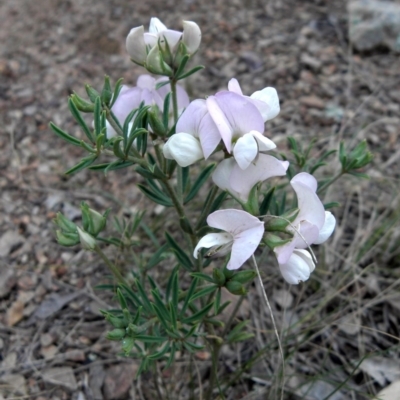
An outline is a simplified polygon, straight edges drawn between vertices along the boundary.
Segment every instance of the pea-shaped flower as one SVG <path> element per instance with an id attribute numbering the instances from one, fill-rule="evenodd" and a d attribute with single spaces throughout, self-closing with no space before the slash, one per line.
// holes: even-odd
<path id="1" fill-rule="evenodd" d="M 225 231 L 223 232 L 207 234 L 201 239 L 194 250 L 193 256 L 197 259 L 200 248 L 211 248 L 210 253 L 219 253 L 223 255 L 231 251 L 231 256 L 226 268 L 230 270 L 235 270 L 239 268 L 250 258 L 257 248 L 261 240 L 264 233 L 264 223 L 257 218 L 242 210 L 228 209 L 216 211 L 209 215 L 207 219 L 208 226 Z"/>

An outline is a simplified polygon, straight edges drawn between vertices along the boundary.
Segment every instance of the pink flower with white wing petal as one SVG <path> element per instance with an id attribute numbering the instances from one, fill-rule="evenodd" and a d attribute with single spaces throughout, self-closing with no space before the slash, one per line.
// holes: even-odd
<path id="1" fill-rule="evenodd" d="M 246 169 L 255 158 L 260 151 L 266 151 L 274 149 L 276 146 L 271 140 L 263 136 L 264 128 L 264 122 L 262 117 L 256 106 L 250 100 L 243 96 L 233 92 L 223 91 L 207 98 L 206 102 L 208 110 L 219 131 L 228 153 L 233 153 L 234 157 L 241 169 Z"/>
<path id="2" fill-rule="evenodd" d="M 247 96 L 243 95 L 241 88 L 238 82 L 234 77 L 228 82 L 228 90 L 243 96 L 251 101 L 257 108 L 261 114 L 263 118 L 264 122 L 274 118 L 278 115 L 280 111 L 279 98 L 276 89 L 272 87 L 267 87 L 259 91 L 254 92 L 251 96 Z"/>
<path id="3" fill-rule="evenodd" d="M 194 250 L 193 256 L 197 259 L 200 248 L 211 248 L 210 252 L 221 252 L 225 254 L 231 249 L 231 256 L 226 269 L 234 270 L 239 268 L 250 258 L 257 248 L 261 240 L 264 233 L 264 223 L 257 218 L 244 211 L 231 209 L 216 211 L 208 216 L 207 220 L 208 226 L 225 231 L 220 233 L 211 233 L 204 236 L 199 242 Z"/>
<path id="4" fill-rule="evenodd" d="M 329 238 L 335 227 L 336 221 L 333 215 L 329 211 L 325 211 L 322 203 L 316 194 L 317 188 L 317 181 L 312 175 L 303 172 L 296 175 L 290 182 L 297 195 L 299 212 L 293 223 L 286 228 L 293 233 L 293 239 L 288 243 L 282 246 L 276 247 L 274 251 L 277 257 L 284 278 L 291 284 L 296 284 L 307 279 L 315 266 L 310 254 L 305 250 L 312 244 L 321 244 Z M 309 270 L 309 274 L 305 273 Z"/>
<path id="5" fill-rule="evenodd" d="M 164 156 L 169 159 L 175 159 L 180 166 L 185 167 L 203 158 L 207 159 L 214 151 L 222 139 L 216 126 L 208 112 L 205 100 L 198 99 L 190 103 L 179 119 L 176 126 L 176 133 L 167 142 L 164 147 Z"/>

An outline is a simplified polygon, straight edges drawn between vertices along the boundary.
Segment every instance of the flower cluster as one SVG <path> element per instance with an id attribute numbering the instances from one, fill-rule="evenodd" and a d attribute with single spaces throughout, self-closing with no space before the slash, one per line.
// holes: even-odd
<path id="1" fill-rule="evenodd" d="M 253 189 L 269 178 L 285 176 L 289 165 L 289 161 L 282 161 L 268 153 L 276 148 L 275 142 L 264 135 L 265 123 L 280 114 L 280 106 L 277 91 L 272 87 L 267 87 L 248 96 L 244 94 L 237 79 L 230 79 L 226 89 L 204 99 L 197 99 L 191 102 L 183 88 L 176 85 L 178 116 L 173 134 L 167 139 L 163 147 L 163 154 L 166 159 L 175 160 L 180 167 L 187 167 L 200 160 L 207 160 L 216 152 L 224 155 L 212 174 L 213 182 L 221 189 L 228 192 L 243 206 L 251 201 L 250 197 Z M 308 279 L 315 266 L 312 256 L 306 249 L 312 244 L 323 243 L 331 234 L 335 226 L 335 220 L 332 214 L 325 211 L 323 205 L 316 194 L 317 182 L 310 174 L 300 173 L 290 181 L 298 200 L 298 213 L 294 220 L 286 224 L 285 233 L 291 237 L 273 247 L 283 277 L 292 285 Z M 184 56 L 189 57 L 197 51 L 201 40 L 200 28 L 193 22 L 184 21 L 183 32 L 168 29 L 158 18 L 151 18 L 149 32 L 145 34 L 143 26 L 132 28 L 126 42 L 128 52 L 134 62 L 145 67 L 149 72 L 166 76 L 171 80 Z M 262 241 L 265 230 L 264 223 L 257 217 L 245 211 L 229 209 L 215 212 L 209 215 L 207 221 L 210 227 L 220 229 L 224 233 L 209 233 L 198 242 L 193 254 L 196 259 L 201 248 L 211 248 L 208 254 L 222 255 L 231 252 L 227 269 L 237 269 L 254 253 Z M 137 87 L 129 88 L 125 86 L 111 109 L 122 125 L 129 113 L 141 104 L 158 108 L 161 113 L 167 94 L 172 90 L 167 77 L 156 79 L 146 74 L 138 78 Z M 108 138 L 116 134 L 109 126 L 107 132 Z"/>

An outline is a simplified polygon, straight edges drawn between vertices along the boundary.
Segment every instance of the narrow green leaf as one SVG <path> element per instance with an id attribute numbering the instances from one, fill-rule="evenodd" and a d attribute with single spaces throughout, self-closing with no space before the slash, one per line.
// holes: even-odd
<path id="1" fill-rule="evenodd" d="M 134 163 L 130 161 L 126 161 L 118 160 L 115 162 L 111 163 L 97 164 L 93 166 L 91 166 L 87 169 L 94 170 L 105 170 L 109 171 L 121 169 L 128 167 L 133 165 Z"/>
<path id="2" fill-rule="evenodd" d="M 77 164 L 73 167 L 64 173 L 67 175 L 69 175 L 73 173 L 76 173 L 86 168 L 90 165 L 96 160 L 97 156 L 96 155 L 90 156 L 83 159 Z"/>
<path id="3" fill-rule="evenodd" d="M 159 351 L 148 356 L 149 359 L 152 360 L 157 360 L 161 359 L 164 355 L 170 351 L 171 347 L 171 343 L 169 342 L 167 342 L 163 348 Z"/>
<path id="4" fill-rule="evenodd" d="M 165 244 L 159 248 L 152 256 L 147 263 L 145 267 L 146 270 L 148 270 L 154 267 L 165 258 L 166 255 L 165 254 L 169 247 L 168 244 Z"/>
<path id="5" fill-rule="evenodd" d="M 126 309 L 127 307 L 127 303 L 125 298 L 120 289 L 118 287 L 117 292 L 117 294 L 118 300 L 120 304 L 122 309 Z"/>
<path id="6" fill-rule="evenodd" d="M 190 297 L 191 297 L 195 290 L 198 282 L 198 278 L 195 277 L 192 282 L 186 294 L 185 300 L 181 311 L 180 313 L 180 317 L 181 319 L 184 315 L 189 304 Z"/>
<path id="7" fill-rule="evenodd" d="M 202 309 L 196 313 L 189 317 L 184 319 L 183 322 L 187 324 L 192 323 L 198 321 L 202 319 L 206 316 L 213 306 L 214 301 L 213 303 L 213 301 L 207 305 Z"/>
<path id="8" fill-rule="evenodd" d="M 183 267 L 189 271 L 193 270 L 193 265 L 189 257 L 176 242 L 167 232 L 165 233 L 166 239 L 171 249 L 174 253 L 175 254 L 178 261 Z"/>
<path id="9" fill-rule="evenodd" d="M 191 353 L 196 352 L 203 349 L 204 347 L 204 345 L 196 344 L 192 342 L 185 342 L 187 341 L 183 342 L 184 347 Z"/>
<path id="10" fill-rule="evenodd" d="M 152 303 L 151 305 L 154 313 L 156 314 L 160 323 L 161 323 L 165 330 L 167 330 L 169 329 L 169 325 L 167 323 L 167 319 L 165 318 L 165 314 L 162 312 L 158 306 Z M 169 314 L 168 317 L 169 319 Z"/>
<path id="11" fill-rule="evenodd" d="M 191 297 L 189 301 L 191 302 L 197 299 L 205 296 L 217 290 L 219 288 L 215 285 L 210 285 L 212 286 L 209 286 L 200 290 L 200 291 L 196 293 L 192 296 Z"/>
<path id="12" fill-rule="evenodd" d="M 173 270 L 169 277 L 167 284 L 165 295 L 166 300 L 170 302 L 171 296 L 172 298 L 171 294 L 174 289 L 174 279 L 175 279 L 177 275 L 179 270 L 179 266 L 176 266 Z"/>
<path id="13" fill-rule="evenodd" d="M 160 89 L 160 88 L 169 84 L 170 84 L 169 80 L 165 80 L 165 81 L 158 82 L 156 85 L 156 90 Z"/>
<path id="14" fill-rule="evenodd" d="M 104 81 L 104 85 L 101 94 L 101 98 L 102 102 L 106 105 L 110 105 L 109 104 L 112 98 L 112 90 L 110 82 L 109 76 L 106 75 Z"/>
<path id="15" fill-rule="evenodd" d="M 195 197 L 203 185 L 207 180 L 211 174 L 214 170 L 216 164 L 212 164 L 208 166 L 201 172 L 191 188 L 190 192 L 189 192 L 184 201 L 184 204 L 186 204 Z"/>
<path id="16" fill-rule="evenodd" d="M 190 168 L 189 166 L 187 167 L 178 167 L 182 169 L 182 191 L 183 195 L 187 190 L 190 183 Z"/>
<path id="17" fill-rule="evenodd" d="M 96 137 L 100 134 L 101 134 L 103 126 L 102 127 L 101 118 L 101 114 L 102 110 L 101 105 L 101 101 L 100 97 L 97 97 L 94 104 L 95 105 L 94 114 L 94 129 L 96 136 Z"/>
<path id="18" fill-rule="evenodd" d="M 111 102 L 109 106 L 109 108 L 113 108 L 112 107 L 117 99 L 122 88 L 122 84 L 123 78 L 120 78 L 116 83 L 113 94 Z"/>
<path id="19" fill-rule="evenodd" d="M 215 283 L 213 277 L 204 273 L 194 272 L 196 273 L 193 273 L 189 274 L 193 277 L 207 281 L 211 283 Z"/>
<path id="20" fill-rule="evenodd" d="M 139 293 L 142 300 L 142 304 L 144 308 L 147 312 L 151 314 L 152 312 L 152 306 L 142 285 L 138 279 L 135 279 L 135 283 Z"/>
<path id="21" fill-rule="evenodd" d="M 186 65 L 190 58 L 190 55 L 186 54 L 187 55 L 183 56 L 181 61 L 175 74 L 175 75 L 179 77 L 183 72 L 186 66 Z"/>
<path id="22" fill-rule="evenodd" d="M 261 216 L 266 215 L 269 210 L 270 205 L 273 198 L 276 187 L 273 187 L 269 189 L 265 195 L 263 200 L 260 205 L 259 209 L 260 213 Z"/>
<path id="23" fill-rule="evenodd" d="M 169 92 L 166 96 L 164 100 L 163 109 L 163 125 L 166 132 L 168 130 L 169 120 L 170 101 L 171 97 L 171 92 Z"/>
<path id="24" fill-rule="evenodd" d="M 138 335 L 133 339 L 138 340 L 147 343 L 163 343 L 167 341 L 169 339 L 166 337 L 161 337 L 145 335 Z"/>
<path id="25" fill-rule="evenodd" d="M 325 211 L 326 210 L 328 210 L 333 208 L 340 207 L 340 203 L 336 202 L 332 202 L 324 204 Z"/>
<path id="26" fill-rule="evenodd" d="M 219 209 L 222 205 L 224 201 L 227 196 L 227 192 L 225 191 L 224 191 L 218 195 L 214 201 L 210 209 L 210 214 L 215 211 Z"/>
<path id="27" fill-rule="evenodd" d="M 142 184 L 138 184 L 139 189 L 151 200 L 156 203 L 159 204 L 163 205 L 167 207 L 171 207 L 173 205 L 170 199 L 166 198 L 167 197 L 162 197 L 158 194 L 155 193 L 143 185 Z"/>
<path id="28" fill-rule="evenodd" d="M 93 143 L 94 143 L 94 139 L 92 135 L 91 131 L 84 120 L 79 111 L 74 103 L 70 97 L 68 100 L 68 106 L 71 113 L 76 121 L 80 126 L 89 140 Z"/>
<path id="29" fill-rule="evenodd" d="M 58 127 L 52 122 L 50 122 L 49 126 L 57 136 L 58 136 L 67 142 L 79 147 L 81 147 L 81 143 L 82 141 L 70 135 Z"/>
<path id="30" fill-rule="evenodd" d="M 193 68 L 187 72 L 181 75 L 177 78 L 177 80 L 181 80 L 186 78 L 190 76 L 200 70 L 205 68 L 205 67 L 200 65 Z"/>

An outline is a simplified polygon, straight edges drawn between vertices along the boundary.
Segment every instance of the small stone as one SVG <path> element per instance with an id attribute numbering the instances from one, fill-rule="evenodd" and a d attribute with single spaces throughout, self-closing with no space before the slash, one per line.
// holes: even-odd
<path id="1" fill-rule="evenodd" d="M 290 308 L 293 302 L 293 295 L 288 291 L 283 289 L 281 290 L 275 290 L 273 293 L 273 298 L 276 303 L 283 309 Z"/>
<path id="2" fill-rule="evenodd" d="M 314 95 L 310 96 L 304 96 L 300 98 L 300 103 L 310 108 L 324 109 L 325 107 L 325 101 L 320 98 Z"/>
<path id="3" fill-rule="evenodd" d="M 41 348 L 40 352 L 44 359 L 47 360 L 53 359 L 55 355 L 58 351 L 58 349 L 56 346 L 52 345 L 49 346 Z"/>
<path id="4" fill-rule="evenodd" d="M 23 319 L 23 315 L 24 307 L 24 303 L 18 300 L 14 301 L 16 302 L 13 302 L 9 309 L 7 311 L 6 317 L 6 321 L 8 326 L 13 326 Z"/>
<path id="5" fill-rule="evenodd" d="M 135 378 L 138 368 L 138 366 L 132 363 L 133 364 L 126 364 L 116 365 L 112 367 L 107 370 L 104 382 L 104 397 L 108 400 L 113 400 L 119 399 L 125 396 L 132 384 Z"/>
<path id="6" fill-rule="evenodd" d="M 8 256 L 9 254 L 19 246 L 22 245 L 25 240 L 23 237 L 16 232 L 12 230 L 10 230 L 5 233 L 4 233 L 0 239 L 0 258 Z"/>
<path id="7" fill-rule="evenodd" d="M 25 379 L 22 375 L 16 374 L 7 374 L 9 375 L 5 375 L 0 378 L 0 382 L 2 383 L 0 386 L 5 386 L 2 384 L 4 384 L 9 388 L 7 389 L 12 390 L 13 396 L 13 398 L 16 394 L 20 395 L 25 396 L 27 395 L 26 381 Z"/>
<path id="8" fill-rule="evenodd" d="M 43 347 L 47 347 L 54 343 L 54 336 L 49 333 L 44 333 L 46 334 L 42 334 L 40 338 L 40 342 L 42 346 Z"/>
<path id="9" fill-rule="evenodd" d="M 90 367 L 89 376 L 89 386 L 92 392 L 93 398 L 95 400 L 103 400 L 103 395 L 101 391 L 103 384 L 105 376 L 105 372 L 104 367 L 100 364 L 94 364 Z"/>
<path id="10" fill-rule="evenodd" d="M 18 288 L 24 290 L 29 290 L 37 286 L 37 275 L 33 274 L 26 274 L 19 278 L 17 284 Z"/>
<path id="11" fill-rule="evenodd" d="M 322 64 L 320 60 L 305 53 L 303 53 L 300 60 L 302 64 L 316 71 L 320 70 Z"/>
<path id="12" fill-rule="evenodd" d="M 78 387 L 72 368 L 68 367 L 55 367 L 57 368 L 52 368 L 42 372 L 43 380 L 46 383 L 51 384 L 56 386 L 60 386 L 71 391 L 76 391 Z"/>
<path id="13" fill-rule="evenodd" d="M 12 268 L 8 267 L 2 267 L 0 270 L 0 298 L 6 297 L 10 292 L 14 286 L 16 282 L 16 279 L 15 272 Z"/>
<path id="14" fill-rule="evenodd" d="M 65 352 L 65 359 L 71 361 L 79 362 L 83 362 L 86 360 L 86 356 L 84 351 L 77 349 L 72 349 Z"/>
<path id="15" fill-rule="evenodd" d="M 1 364 L 1 368 L 4 370 L 7 370 L 12 369 L 16 366 L 17 360 L 17 353 L 13 352 L 10 352 L 2 362 Z"/>

